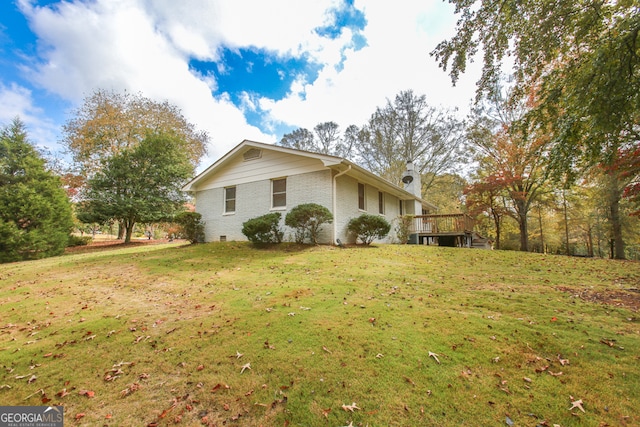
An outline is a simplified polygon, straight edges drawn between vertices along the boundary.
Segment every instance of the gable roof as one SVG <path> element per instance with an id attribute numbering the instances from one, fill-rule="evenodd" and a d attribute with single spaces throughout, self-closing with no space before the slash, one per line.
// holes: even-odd
<path id="1" fill-rule="evenodd" d="M 342 172 L 366 184 L 374 185 L 381 190 L 396 196 L 402 200 L 416 200 L 426 207 L 437 210 L 436 206 L 416 196 L 402 188 L 382 178 L 346 159 L 340 157 L 301 150 L 248 140 L 244 140 L 207 168 L 184 185 L 182 190 L 186 192 L 195 192 L 199 183 L 205 181 L 210 177 L 214 175 L 237 156 L 245 152 L 245 149 L 250 147 L 310 158 L 320 160 L 324 166 L 339 172 Z"/>

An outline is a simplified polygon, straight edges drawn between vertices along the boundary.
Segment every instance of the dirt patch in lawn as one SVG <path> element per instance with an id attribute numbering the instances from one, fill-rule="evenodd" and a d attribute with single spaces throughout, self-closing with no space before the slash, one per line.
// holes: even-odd
<path id="1" fill-rule="evenodd" d="M 100 240 L 92 242 L 87 245 L 69 247 L 65 249 L 65 253 L 77 253 L 99 251 L 103 250 L 120 249 L 131 247 L 137 247 L 141 246 L 163 244 L 167 243 L 184 244 L 188 241 L 175 239 L 171 241 L 167 239 L 137 239 L 125 244 L 122 240 Z"/>
<path id="2" fill-rule="evenodd" d="M 570 293 L 586 301 L 608 305 L 627 308 L 637 312 L 640 308 L 640 288 L 631 288 L 624 290 L 608 290 L 604 291 L 582 290 L 566 287 L 558 287 L 557 289 L 561 291 Z"/>

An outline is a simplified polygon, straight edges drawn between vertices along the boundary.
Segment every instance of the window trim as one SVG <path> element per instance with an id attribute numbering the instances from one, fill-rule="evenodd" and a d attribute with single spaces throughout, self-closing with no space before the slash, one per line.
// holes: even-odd
<path id="1" fill-rule="evenodd" d="M 281 178 L 277 178 L 271 179 L 271 210 L 286 210 L 287 204 L 287 180 L 286 176 Z M 284 190 L 276 193 L 274 184 L 278 181 L 284 181 Z M 275 201 L 276 195 L 281 195 L 284 194 L 284 205 L 275 205 Z"/>
<path id="2" fill-rule="evenodd" d="M 235 214 L 237 206 L 236 207 L 237 197 L 237 186 L 227 186 L 229 187 L 224 187 L 224 195 L 223 214 L 228 215 Z M 230 190 L 231 189 L 235 190 L 234 191 L 234 197 L 229 199 L 228 194 L 228 190 Z M 233 201 L 233 210 L 227 210 L 228 208 L 228 202 L 231 202 L 229 201 Z"/>
<path id="3" fill-rule="evenodd" d="M 381 215 L 385 215 L 385 199 L 384 192 L 380 191 L 378 191 L 378 213 Z"/>
<path id="4" fill-rule="evenodd" d="M 362 183 L 358 183 L 357 193 L 358 195 L 358 209 L 361 211 L 366 211 L 366 188 L 365 184 Z M 362 190 L 362 195 L 361 192 L 361 188 Z"/>

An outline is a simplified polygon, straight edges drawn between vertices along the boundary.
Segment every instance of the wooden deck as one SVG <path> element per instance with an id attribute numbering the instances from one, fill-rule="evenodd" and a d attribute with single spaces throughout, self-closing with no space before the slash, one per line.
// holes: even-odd
<path id="1" fill-rule="evenodd" d="M 472 247 L 474 222 L 472 218 L 465 214 L 437 214 L 435 215 L 421 215 L 413 217 L 411 225 L 409 229 L 411 236 L 410 243 L 419 244 L 438 244 L 445 246 Z"/>

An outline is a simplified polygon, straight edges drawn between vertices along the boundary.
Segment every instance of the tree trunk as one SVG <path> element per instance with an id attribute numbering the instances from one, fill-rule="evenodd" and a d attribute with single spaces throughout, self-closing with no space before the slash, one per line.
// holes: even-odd
<path id="1" fill-rule="evenodd" d="M 593 232 L 591 223 L 589 223 L 587 227 L 588 227 L 587 232 L 587 236 L 588 256 L 590 257 L 594 257 L 593 236 Z"/>
<path id="2" fill-rule="evenodd" d="M 609 191 L 609 213 L 611 225 L 611 235 L 613 242 L 612 248 L 613 250 L 612 258 L 621 260 L 626 259 L 625 252 L 625 246 L 622 234 L 622 225 L 619 208 L 619 204 L 621 197 L 621 192 L 618 177 L 614 171 L 608 175 Z"/>
<path id="3" fill-rule="evenodd" d="M 528 252 L 529 249 L 528 244 L 528 231 L 527 218 L 526 213 L 524 216 L 520 215 L 518 217 L 519 228 L 520 234 L 520 251 Z"/>
<path id="4" fill-rule="evenodd" d="M 496 232 L 496 238 L 495 249 L 498 250 L 500 249 L 501 227 L 501 220 L 500 215 L 496 214 L 494 210 L 493 215 L 493 216 Z"/>
<path id="5" fill-rule="evenodd" d="M 563 197 L 563 201 L 564 219 L 565 231 L 566 251 L 566 255 L 571 255 L 570 251 L 569 236 L 568 217 L 567 208 L 567 204 L 566 197 L 564 189 L 562 193 Z"/>
<path id="6" fill-rule="evenodd" d="M 124 227 L 125 233 L 125 238 L 124 243 L 130 243 L 135 224 L 135 222 L 133 221 L 127 221 L 122 223 Z"/>
<path id="7" fill-rule="evenodd" d="M 540 233 L 540 243 L 541 253 L 545 253 L 546 252 L 544 246 L 543 226 L 541 212 L 541 208 L 539 204 L 538 206 L 538 214 Z"/>
<path id="8" fill-rule="evenodd" d="M 527 220 L 528 208 L 526 200 L 518 199 L 519 200 L 514 200 L 517 214 L 516 217 L 519 226 L 520 238 L 520 251 L 529 251 L 528 240 L 528 227 Z"/>
<path id="9" fill-rule="evenodd" d="M 610 210 L 612 229 L 612 234 L 614 242 L 614 251 L 613 258 L 622 260 L 626 259 L 625 252 L 625 247 L 624 242 L 622 236 L 622 227 L 619 210 L 619 198 L 615 197 L 615 201 L 613 196 L 611 202 Z"/>
<path id="10" fill-rule="evenodd" d="M 119 221 L 118 224 L 118 233 L 117 238 L 118 240 L 122 240 L 123 239 L 125 235 L 126 227 L 123 221 Z"/>

